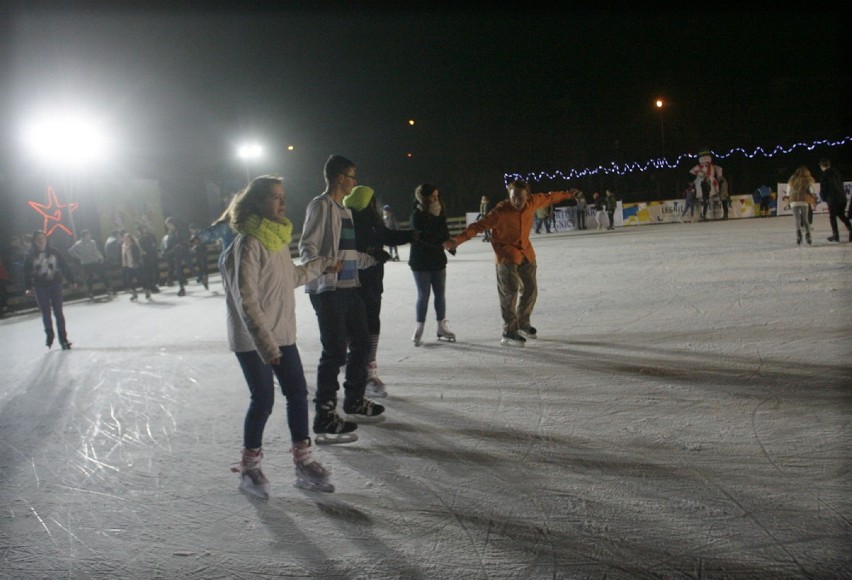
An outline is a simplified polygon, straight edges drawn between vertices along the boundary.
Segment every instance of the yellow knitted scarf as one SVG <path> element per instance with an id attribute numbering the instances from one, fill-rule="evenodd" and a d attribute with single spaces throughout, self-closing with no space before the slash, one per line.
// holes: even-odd
<path id="1" fill-rule="evenodd" d="M 286 217 L 282 223 L 272 221 L 255 214 L 251 214 L 237 230 L 240 233 L 253 236 L 258 239 L 267 250 L 271 252 L 276 252 L 280 250 L 285 246 L 289 245 L 292 238 L 292 233 L 293 225 Z"/>

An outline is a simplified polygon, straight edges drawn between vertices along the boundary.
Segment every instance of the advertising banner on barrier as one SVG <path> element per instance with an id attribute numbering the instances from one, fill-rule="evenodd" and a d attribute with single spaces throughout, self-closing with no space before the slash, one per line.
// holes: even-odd
<path id="1" fill-rule="evenodd" d="M 686 204 L 684 199 L 623 204 L 623 225 L 628 226 L 661 223 L 676 223 L 690 219 L 690 214 L 684 215 Z M 735 219 L 759 216 L 759 204 L 755 202 L 752 195 L 735 195 L 730 197 L 731 204 L 729 208 L 728 218 Z M 723 214 L 720 202 L 716 201 L 708 205 L 706 216 L 708 220 L 716 220 L 721 219 Z M 701 219 L 703 209 L 699 200 L 695 205 L 694 212 L 691 212 L 692 219 Z"/>
<path id="2" fill-rule="evenodd" d="M 563 207 L 553 207 L 554 211 L 549 225 L 551 231 L 561 232 L 566 231 L 572 231 L 577 229 L 577 214 L 578 208 L 575 206 L 567 206 Z M 613 219 L 615 227 L 621 227 L 628 224 L 625 223 L 624 211 L 622 202 L 618 200 Z M 587 229 L 596 229 L 597 225 L 594 207 L 588 206 L 586 212 L 586 222 Z M 476 221 L 480 214 L 476 212 L 466 212 L 465 217 L 467 226 Z M 604 227 L 609 226 L 605 221 Z M 545 231 L 544 225 L 542 230 Z M 533 224 L 533 232 L 535 225 Z"/>

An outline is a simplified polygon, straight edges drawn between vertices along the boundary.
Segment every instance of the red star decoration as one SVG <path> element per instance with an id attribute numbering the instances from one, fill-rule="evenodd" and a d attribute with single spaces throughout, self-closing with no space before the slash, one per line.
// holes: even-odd
<path id="1" fill-rule="evenodd" d="M 28 204 L 44 218 L 43 230 L 48 237 L 58 228 L 73 236 L 72 230 L 61 223 L 63 215 L 62 209 L 67 207 L 69 215 L 78 209 L 79 203 L 73 203 L 64 204 L 60 203 L 53 188 L 48 185 L 48 204 L 44 205 L 34 201 L 28 201 Z"/>

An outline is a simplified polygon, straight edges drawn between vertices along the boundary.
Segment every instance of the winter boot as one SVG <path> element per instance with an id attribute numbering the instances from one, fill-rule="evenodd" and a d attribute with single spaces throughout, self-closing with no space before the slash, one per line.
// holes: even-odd
<path id="1" fill-rule="evenodd" d="M 375 398 L 384 398 L 388 396 L 385 388 L 385 383 L 378 377 L 377 364 L 375 361 L 371 361 L 368 365 L 368 374 L 366 390 L 366 394 Z"/>
<path id="2" fill-rule="evenodd" d="M 293 456 L 295 466 L 296 478 L 295 486 L 307 490 L 314 491 L 333 492 L 335 488 L 330 482 L 330 471 L 325 468 L 313 458 L 312 451 L 311 440 L 309 439 L 295 444 L 290 450 Z"/>
<path id="3" fill-rule="evenodd" d="M 132 292 L 130 299 L 131 301 L 135 301 L 139 298 L 135 289 L 133 289 Z"/>
<path id="4" fill-rule="evenodd" d="M 242 454 L 242 459 L 238 469 L 232 467 L 232 471 L 240 473 L 240 489 L 248 493 L 263 499 L 269 499 L 270 493 L 270 485 L 269 481 L 264 474 L 261 468 L 261 460 L 263 456 L 262 448 L 255 449 L 243 449 Z"/>
<path id="5" fill-rule="evenodd" d="M 374 402 L 363 396 L 360 400 L 348 399 L 344 401 L 343 410 L 349 420 L 355 423 L 376 423 L 386 420 L 383 415 L 385 408 L 381 405 Z"/>
<path id="6" fill-rule="evenodd" d="M 412 340 L 415 346 L 421 346 L 421 340 L 424 329 L 425 323 L 423 322 L 417 322 L 416 328 L 414 333 L 412 337 Z"/>
<path id="7" fill-rule="evenodd" d="M 316 436 L 315 440 L 317 444 L 332 444 L 347 443 L 356 441 L 359 437 L 354 432 L 358 427 L 356 423 L 349 421 L 344 421 L 338 414 L 336 410 L 336 401 L 327 401 L 317 405 L 316 412 L 313 423 L 313 429 Z"/>
<path id="8" fill-rule="evenodd" d="M 812 239 L 810 231 L 805 234 L 805 238 L 806 242 L 809 246 L 812 245 Z"/>
<path id="9" fill-rule="evenodd" d="M 801 245 L 802 243 L 802 232 L 801 230 L 797 230 L 797 239 L 796 241 L 797 245 Z"/>
<path id="10" fill-rule="evenodd" d="M 456 335 L 448 329 L 448 321 L 445 319 L 438 322 L 438 327 L 437 336 L 438 340 L 443 340 L 449 342 L 456 342 Z"/>
<path id="11" fill-rule="evenodd" d="M 151 293 L 150 289 L 146 288 L 145 289 L 145 296 L 146 300 L 150 300 L 151 298 Z"/>
<path id="12" fill-rule="evenodd" d="M 47 329 L 45 330 L 46 336 L 46 346 L 51 349 L 55 337 L 53 329 Z"/>

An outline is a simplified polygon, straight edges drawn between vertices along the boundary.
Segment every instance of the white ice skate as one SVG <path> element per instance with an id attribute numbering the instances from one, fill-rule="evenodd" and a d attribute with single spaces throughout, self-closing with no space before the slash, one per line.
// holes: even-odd
<path id="1" fill-rule="evenodd" d="M 422 343 L 421 340 L 424 329 L 425 323 L 423 322 L 417 322 L 416 328 L 414 333 L 412 337 L 412 340 L 415 346 L 421 346 Z"/>
<path id="2" fill-rule="evenodd" d="M 368 364 L 368 376 L 365 395 L 375 398 L 387 398 L 387 393 L 384 382 L 378 377 L 377 364 L 374 360 Z"/>
<path id="3" fill-rule="evenodd" d="M 294 486 L 311 491 L 334 492 L 335 488 L 330 481 L 330 470 L 325 468 L 313 458 L 311 442 L 309 439 L 294 445 L 290 450 L 294 459 L 296 479 Z"/>
<path id="4" fill-rule="evenodd" d="M 268 500 L 270 496 L 270 485 L 269 481 L 264 474 L 261 468 L 261 460 L 263 456 L 262 449 L 243 449 L 242 459 L 238 467 L 232 467 L 231 471 L 240 474 L 240 482 L 239 489 L 249 494 L 262 499 Z"/>
<path id="5" fill-rule="evenodd" d="M 456 342 L 456 335 L 448 329 L 448 321 L 445 319 L 438 322 L 438 327 L 437 336 L 438 340 L 441 340 L 449 342 Z"/>

